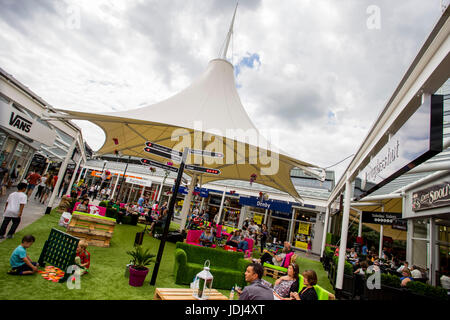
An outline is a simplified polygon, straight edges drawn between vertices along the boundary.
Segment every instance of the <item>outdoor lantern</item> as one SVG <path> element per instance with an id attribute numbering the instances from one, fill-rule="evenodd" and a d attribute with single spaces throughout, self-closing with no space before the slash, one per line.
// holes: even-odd
<path id="1" fill-rule="evenodd" d="M 210 261 L 206 260 L 204 265 L 204 269 L 199 273 L 196 276 L 196 280 L 197 284 L 194 288 L 193 296 L 197 299 L 202 300 L 207 300 L 208 298 L 208 294 L 211 292 L 213 280 L 213 276 L 209 271 Z"/>

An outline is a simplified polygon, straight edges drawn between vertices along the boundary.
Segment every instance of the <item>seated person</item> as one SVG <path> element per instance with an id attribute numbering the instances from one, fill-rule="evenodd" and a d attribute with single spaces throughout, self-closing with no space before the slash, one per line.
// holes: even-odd
<path id="1" fill-rule="evenodd" d="M 262 282 L 263 272 L 264 272 L 263 268 L 260 264 L 252 263 L 247 266 L 245 273 L 245 281 L 249 283 L 243 290 L 237 288 L 236 292 L 239 296 L 239 300 L 273 300 L 273 291 Z"/>
<path id="2" fill-rule="evenodd" d="M 79 204 L 78 205 L 75 210 L 76 211 L 82 212 L 89 213 L 89 199 L 83 199 L 83 201 Z"/>
<path id="3" fill-rule="evenodd" d="M 290 296 L 290 292 L 298 292 L 299 288 L 299 266 L 295 263 L 291 263 L 288 267 L 288 271 L 286 276 L 281 277 L 276 280 L 273 290 L 274 298 L 276 300 L 293 300 Z"/>
<path id="4" fill-rule="evenodd" d="M 232 231 L 230 239 L 226 242 L 226 245 L 235 247 L 237 248 L 239 244 L 241 239 L 240 238 L 240 232 L 241 231 L 237 230 L 233 232 Z"/>
<path id="5" fill-rule="evenodd" d="M 351 250 L 347 257 L 348 257 L 349 262 L 353 264 L 355 264 L 357 262 L 358 258 L 358 256 L 356 252 L 355 253 L 355 248 L 351 248 Z"/>
<path id="6" fill-rule="evenodd" d="M 244 235 L 240 236 L 240 240 L 237 247 L 238 250 L 241 250 L 245 252 L 247 249 L 248 251 L 248 242 L 246 241 L 244 236 L 242 236 Z"/>
<path id="7" fill-rule="evenodd" d="M 199 239 L 200 244 L 203 246 L 209 247 L 212 246 L 214 237 L 213 233 L 211 231 L 211 227 L 206 227 L 205 231 L 203 232 L 202 233 Z"/>
<path id="8" fill-rule="evenodd" d="M 412 266 L 411 275 L 413 279 L 419 279 L 423 278 L 422 272 L 419 269 L 416 265 L 414 265 Z"/>
<path id="9" fill-rule="evenodd" d="M 167 213 L 168 209 L 165 209 L 161 216 L 159 216 L 156 220 L 152 222 L 149 233 L 150 236 L 152 236 L 155 229 L 158 226 L 162 228 L 164 228 L 167 220 Z"/>
<path id="10" fill-rule="evenodd" d="M 308 301 L 313 301 L 318 300 L 318 297 L 316 292 L 313 286 L 317 284 L 317 275 L 315 271 L 313 270 L 307 270 L 303 272 L 304 282 L 305 287 L 298 293 L 296 292 L 291 292 L 290 295 L 293 298 L 297 300 Z"/>
<path id="11" fill-rule="evenodd" d="M 365 274 L 368 267 L 368 265 L 367 261 L 362 261 L 360 264 L 359 268 L 357 268 L 357 270 L 353 273 L 355 274 L 359 274 L 363 275 Z"/>
<path id="12" fill-rule="evenodd" d="M 284 246 L 282 251 L 281 253 L 276 255 L 272 255 L 270 252 L 266 252 L 261 256 L 260 261 L 261 264 L 264 264 L 264 262 L 277 266 L 281 266 L 283 262 L 284 259 L 288 253 L 292 252 L 292 249 L 289 242 L 284 242 Z"/>
<path id="13" fill-rule="evenodd" d="M 82 270 L 82 274 L 87 274 L 90 266 L 90 253 L 86 250 L 88 246 L 88 242 L 85 240 L 80 240 L 77 248 L 75 262 Z"/>
<path id="14" fill-rule="evenodd" d="M 33 262 L 27 254 L 26 250 L 35 242 L 35 237 L 31 235 L 27 235 L 23 237 L 22 242 L 13 252 L 10 258 L 10 264 L 12 269 L 7 273 L 13 275 L 28 275 L 33 274 L 38 271 L 39 263 Z"/>
<path id="15" fill-rule="evenodd" d="M 408 268 L 404 268 L 402 271 L 402 277 L 400 278 L 402 287 L 406 287 L 407 283 L 411 281 L 413 281 L 410 270 Z"/>

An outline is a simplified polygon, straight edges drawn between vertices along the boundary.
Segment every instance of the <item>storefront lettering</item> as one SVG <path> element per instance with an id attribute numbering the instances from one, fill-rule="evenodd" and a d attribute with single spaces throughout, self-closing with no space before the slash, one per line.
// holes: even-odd
<path id="1" fill-rule="evenodd" d="M 268 209 L 270 209 L 270 204 L 268 203 L 257 201 L 257 205 L 258 207 L 262 207 Z"/>
<path id="2" fill-rule="evenodd" d="M 9 124 L 10 125 L 19 129 L 27 133 L 30 132 L 32 124 L 32 122 L 24 118 L 19 115 L 12 112 L 11 115 L 10 119 Z"/>
<path id="3" fill-rule="evenodd" d="M 437 186 L 422 190 L 413 194 L 413 210 L 416 211 L 422 210 L 449 205 L 450 205 L 450 183 L 446 182 L 445 183 Z"/>
<path id="4" fill-rule="evenodd" d="M 387 154 L 380 160 L 378 157 L 376 160 L 376 164 L 372 169 L 365 173 L 365 180 L 363 181 L 376 181 L 378 175 L 397 159 L 399 156 L 399 152 L 400 144 L 399 140 L 397 140 L 395 145 L 391 150 L 390 146 L 387 151 Z"/>

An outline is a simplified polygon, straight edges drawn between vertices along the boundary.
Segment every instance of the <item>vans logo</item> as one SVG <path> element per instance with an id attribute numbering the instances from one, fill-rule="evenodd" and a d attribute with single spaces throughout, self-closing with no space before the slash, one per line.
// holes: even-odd
<path id="1" fill-rule="evenodd" d="M 12 112 L 11 115 L 10 119 L 9 124 L 10 125 L 19 129 L 27 133 L 30 132 L 31 126 L 32 126 L 32 122 L 24 118 L 17 114 L 16 116 L 14 112 Z"/>

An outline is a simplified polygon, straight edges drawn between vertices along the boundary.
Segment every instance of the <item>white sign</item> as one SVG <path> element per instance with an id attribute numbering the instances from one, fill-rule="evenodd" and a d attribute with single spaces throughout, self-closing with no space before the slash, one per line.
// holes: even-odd
<path id="1" fill-rule="evenodd" d="M 138 185 L 149 187 L 151 187 L 152 183 L 151 180 L 142 179 L 138 179 L 129 177 L 126 178 L 126 183 L 128 183 Z"/>
<path id="2" fill-rule="evenodd" d="M 54 142 L 56 138 L 56 132 L 38 122 L 37 120 L 33 119 L 27 115 L 14 108 L 8 104 L 0 100 L 0 125 L 8 129 L 18 133 L 28 138 L 39 142 L 44 144 L 48 146 L 53 146 Z"/>

